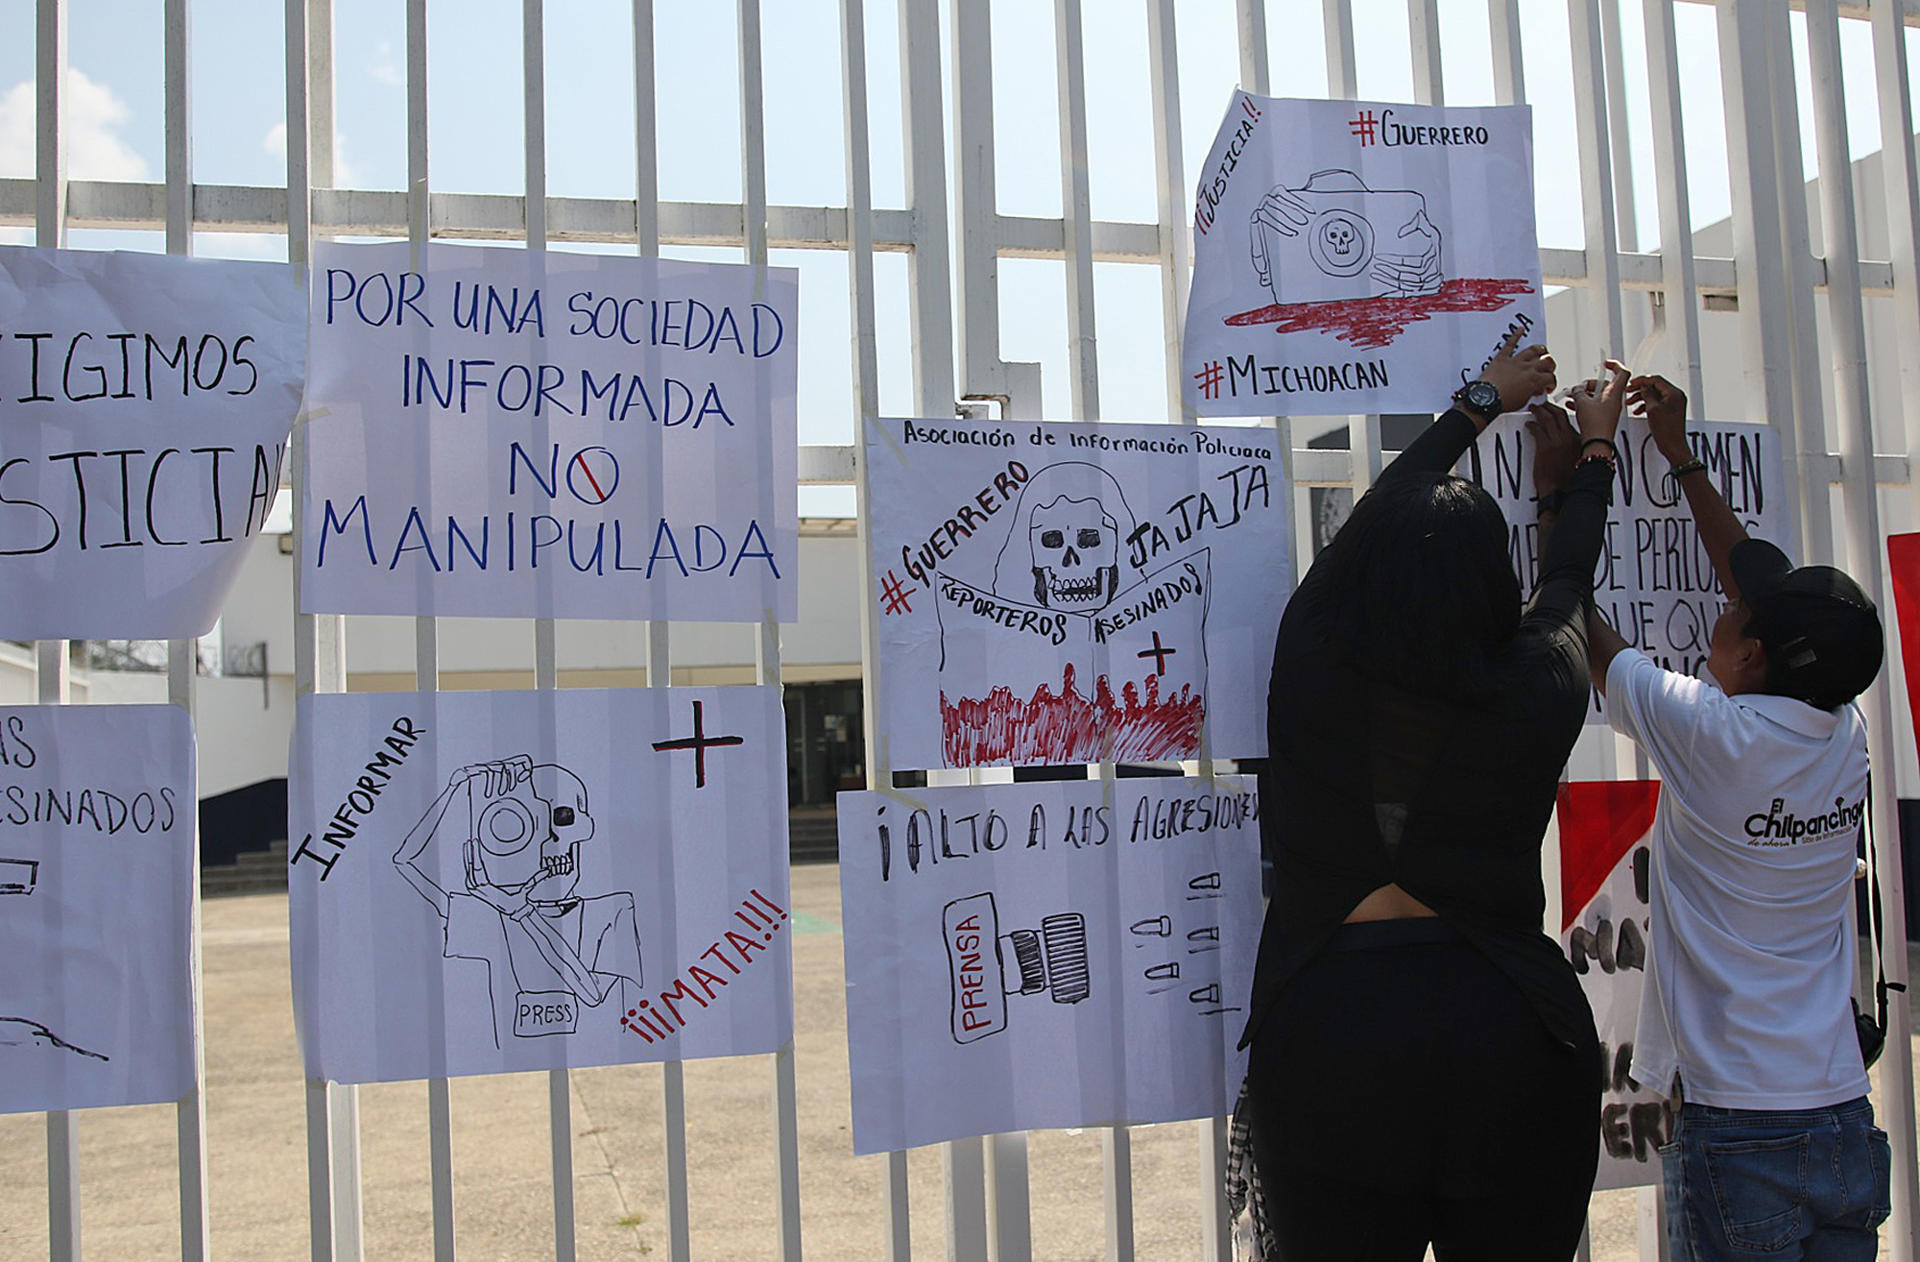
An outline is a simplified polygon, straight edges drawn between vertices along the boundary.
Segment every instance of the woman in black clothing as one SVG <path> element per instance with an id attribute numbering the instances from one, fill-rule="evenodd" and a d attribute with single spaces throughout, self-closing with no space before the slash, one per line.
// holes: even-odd
<path id="1" fill-rule="evenodd" d="M 1380 477 L 1292 596 L 1278 633 L 1269 695 L 1269 770 L 1261 776 L 1263 844 L 1275 870 L 1245 1035 L 1253 1151 L 1277 1257 L 1290 1262 L 1420 1259 L 1430 1241 L 1439 1260 L 1570 1258 L 1580 1233 L 1597 1159 L 1599 1052 L 1589 1007 L 1556 943 L 1544 934 L 1539 852 L 1561 769 L 1582 726 L 1589 695 L 1584 617 L 1605 523 L 1625 371 L 1573 391 L 1574 427 L 1557 407 L 1532 408 L 1544 543 L 1537 589 L 1523 612 L 1502 514 L 1486 491 L 1447 473 L 1490 420 L 1554 389 L 1553 362 L 1543 347 L 1508 347 Z"/>

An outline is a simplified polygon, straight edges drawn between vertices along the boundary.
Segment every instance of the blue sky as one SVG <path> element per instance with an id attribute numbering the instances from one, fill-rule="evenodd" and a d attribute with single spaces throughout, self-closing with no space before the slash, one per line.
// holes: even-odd
<path id="1" fill-rule="evenodd" d="M 514 194 L 523 192 L 519 5 L 511 0 L 439 0 L 429 12 L 431 182 L 438 190 Z M 632 47 L 628 0 L 553 0 L 547 5 L 548 187 L 552 196 L 633 196 Z M 151 0 L 70 0 L 70 172 L 77 178 L 159 180 L 162 170 L 162 7 Z M 202 183 L 273 185 L 284 183 L 283 6 L 256 0 L 196 0 L 193 10 L 195 179 Z M 737 201 L 741 187 L 735 4 L 659 3 L 656 24 L 661 196 L 669 200 Z M 771 0 L 763 5 L 768 195 L 775 204 L 831 205 L 845 202 L 837 3 L 832 0 Z M 1150 222 L 1156 215 L 1145 0 L 1084 0 L 1092 205 L 1097 218 Z M 999 203 L 1004 214 L 1058 216 L 1061 203 L 1052 4 L 1004 0 L 993 4 Z M 338 182 L 347 187 L 400 189 L 405 177 L 404 6 L 397 0 L 335 0 Z M 1537 211 L 1542 246 L 1579 247 L 1582 235 L 1565 5 L 1523 5 L 1528 95 L 1535 107 Z M 1158 280 L 1153 268 L 1113 264 L 1096 268 L 1102 411 L 1107 419 L 1163 419 L 1165 387 Z M 802 443 L 852 442 L 846 265 L 838 253 L 786 251 L 774 261 L 803 269 Z M 1729 203 L 1713 8 L 1678 6 L 1690 188 L 1697 225 L 1725 216 Z M 1184 0 L 1176 8 L 1187 190 L 1238 77 L 1234 7 L 1228 0 Z M 1041 362 L 1046 413 L 1068 415 L 1064 282 L 1058 263 L 1003 261 L 1003 356 Z M 892 0 L 867 0 L 874 199 L 883 208 L 905 204 L 896 15 Z M 0 9 L 0 176 L 32 176 L 33 6 L 17 2 Z M 1362 97 L 1406 101 L 1412 94 L 1404 0 L 1354 0 Z M 1318 0 L 1269 0 L 1272 94 L 1320 97 L 1326 89 Z M 1449 104 L 1492 102 L 1486 6 L 1479 0 L 1440 0 Z M 904 261 L 897 255 L 878 259 L 882 411 L 912 410 Z M 1639 5 L 1623 4 L 1642 248 L 1653 245 L 1655 213 Z M 1870 40 L 1865 22 L 1842 23 L 1855 157 L 1879 148 Z M 280 238 L 201 237 L 199 253 L 284 259 Z M 157 234 L 78 232 L 74 247 L 159 249 Z M 1811 134 L 1802 18 L 1794 16 L 1806 134 Z M 809 491 L 802 512 L 841 507 L 843 495 Z M 677 254 L 726 260 L 738 252 L 673 250 Z"/>

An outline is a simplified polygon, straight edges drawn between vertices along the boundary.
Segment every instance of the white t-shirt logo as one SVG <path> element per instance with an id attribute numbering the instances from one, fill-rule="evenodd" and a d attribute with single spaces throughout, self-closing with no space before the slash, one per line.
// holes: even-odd
<path id="1" fill-rule="evenodd" d="M 1745 831 L 1754 846 L 1793 846 L 1804 840 L 1826 840 L 1847 830 L 1858 830 L 1863 817 L 1864 799 L 1849 806 L 1842 797 L 1834 799 L 1834 810 L 1804 818 L 1786 810 L 1784 800 L 1776 797 L 1772 800 L 1770 812 L 1750 814 L 1744 822 Z"/>

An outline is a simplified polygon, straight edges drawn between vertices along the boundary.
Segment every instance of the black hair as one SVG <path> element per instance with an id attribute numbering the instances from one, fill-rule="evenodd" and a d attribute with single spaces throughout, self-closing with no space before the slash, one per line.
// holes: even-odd
<path id="1" fill-rule="evenodd" d="M 1422 473 L 1392 478 L 1367 492 L 1314 566 L 1332 569 L 1322 577 L 1334 644 L 1362 672 L 1417 694 L 1453 699 L 1474 696 L 1518 628 L 1522 597 L 1509 555 L 1509 529 L 1497 503 L 1484 489 L 1462 478 L 1444 474 Z"/>

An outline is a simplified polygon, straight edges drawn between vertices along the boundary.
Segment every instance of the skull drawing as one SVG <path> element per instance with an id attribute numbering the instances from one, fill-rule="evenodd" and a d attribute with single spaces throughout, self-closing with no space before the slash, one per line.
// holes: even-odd
<path id="1" fill-rule="evenodd" d="M 999 555 L 994 578 L 995 594 L 1069 612 L 1096 614 L 1137 577 L 1131 571 L 1122 578 L 1122 564 L 1136 523 L 1118 483 L 1101 467 L 1083 462 L 1064 462 L 1040 468 L 1024 486 L 1015 510 L 1013 527 Z"/>
<path id="2" fill-rule="evenodd" d="M 1064 498 L 1034 507 L 1028 522 L 1035 600 L 1042 606 L 1072 610 L 1100 608 L 1113 596 L 1117 577 L 1118 543 L 1114 520 L 1096 499 L 1079 500 Z"/>
<path id="3" fill-rule="evenodd" d="M 472 834 L 479 844 L 481 866 L 489 883 L 507 892 L 523 892 L 530 902 L 557 903 L 572 898 L 578 879 L 579 846 L 595 834 L 585 785 L 571 770 L 551 764 L 540 764 L 506 795 L 483 799 L 478 793 L 471 796 Z"/>

